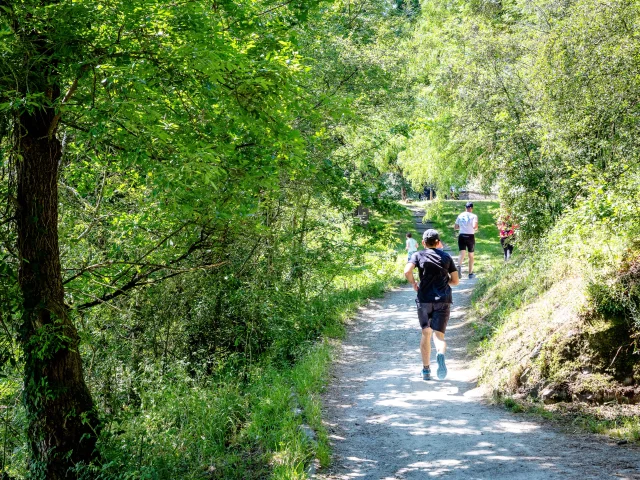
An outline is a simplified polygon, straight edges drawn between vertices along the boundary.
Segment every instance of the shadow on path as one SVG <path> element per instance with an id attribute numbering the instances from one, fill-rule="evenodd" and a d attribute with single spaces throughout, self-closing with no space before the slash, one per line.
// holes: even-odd
<path id="1" fill-rule="evenodd" d="M 328 472 L 319 472 L 317 479 L 416 479 L 435 478 L 494 479 L 564 479 L 619 478 L 640 479 L 640 452 L 633 448 L 609 443 L 598 437 L 566 435 L 546 426 L 484 403 L 476 382 L 477 373 L 466 355 L 466 346 L 471 328 L 465 323 L 465 314 L 474 281 L 465 279 L 454 290 L 454 305 L 446 336 L 448 341 L 447 362 L 449 376 L 443 381 L 422 382 L 419 349 L 420 332 L 414 302 L 415 294 L 410 287 L 398 289 L 360 311 L 343 346 L 334 371 L 334 379 L 324 399 L 329 429 L 334 449 L 334 464 Z"/>

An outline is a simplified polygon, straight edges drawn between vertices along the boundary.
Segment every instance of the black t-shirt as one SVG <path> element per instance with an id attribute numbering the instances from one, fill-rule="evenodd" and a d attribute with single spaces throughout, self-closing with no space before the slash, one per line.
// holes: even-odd
<path id="1" fill-rule="evenodd" d="M 428 249 L 416 252 L 412 255 L 409 261 L 418 267 L 420 281 L 418 293 L 418 299 L 420 303 L 452 303 L 452 292 L 449 283 L 449 274 L 456 271 L 456 266 L 451 256 L 447 253 L 439 249 L 426 248 Z"/>

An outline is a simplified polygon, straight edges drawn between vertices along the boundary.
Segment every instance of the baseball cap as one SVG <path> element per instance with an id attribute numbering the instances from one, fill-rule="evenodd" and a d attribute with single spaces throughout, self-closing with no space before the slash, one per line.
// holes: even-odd
<path id="1" fill-rule="evenodd" d="M 439 234 L 437 230 L 433 229 L 428 229 L 424 232 L 423 236 L 423 240 L 440 240 Z"/>
<path id="2" fill-rule="evenodd" d="M 471 202 L 467 202 L 466 204 L 466 208 L 473 208 L 473 203 Z"/>

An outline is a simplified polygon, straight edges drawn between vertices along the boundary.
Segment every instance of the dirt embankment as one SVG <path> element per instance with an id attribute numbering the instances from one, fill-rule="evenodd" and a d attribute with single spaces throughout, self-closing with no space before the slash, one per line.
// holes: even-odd
<path id="1" fill-rule="evenodd" d="M 514 395 L 518 398 L 538 399 L 547 404 L 566 402 L 636 404 L 640 403 L 640 388 L 637 384 L 638 357 L 634 349 L 635 341 L 630 336 L 630 328 L 628 322 L 612 318 L 607 319 L 586 309 L 585 286 L 579 279 L 573 278 L 556 283 L 534 301 L 511 313 L 497 331 L 490 342 L 485 343 L 481 353 L 482 362 L 481 373 L 483 382 L 487 384 L 497 393 Z"/>

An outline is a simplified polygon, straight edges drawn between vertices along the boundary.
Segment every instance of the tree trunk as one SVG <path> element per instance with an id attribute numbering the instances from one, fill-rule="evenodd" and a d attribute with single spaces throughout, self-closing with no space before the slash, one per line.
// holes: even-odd
<path id="1" fill-rule="evenodd" d="M 50 104 L 20 114 L 15 129 L 15 142 L 19 156 L 16 162 L 17 178 L 17 213 L 18 249 L 20 256 L 19 284 L 22 292 L 24 308 L 21 338 L 25 358 L 24 401 L 28 417 L 28 434 L 32 455 L 30 469 L 33 478 L 52 480 L 71 478 L 67 473 L 76 463 L 91 460 L 94 456 L 98 424 L 92 399 L 83 377 L 82 364 L 78 349 L 79 339 L 77 331 L 70 319 L 64 298 L 58 240 L 58 172 L 61 156 L 61 145 L 51 130 L 55 115 L 54 108 L 50 106 L 60 93 L 56 87 L 49 87 L 45 92 Z"/>
<path id="2" fill-rule="evenodd" d="M 405 185 L 401 186 L 401 199 L 404 201 L 408 200 L 407 199 L 407 191 Z"/>

